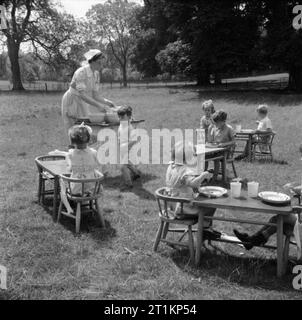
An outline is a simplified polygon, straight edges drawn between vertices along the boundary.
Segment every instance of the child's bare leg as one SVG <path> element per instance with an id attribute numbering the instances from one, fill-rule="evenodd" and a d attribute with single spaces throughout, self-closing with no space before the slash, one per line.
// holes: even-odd
<path id="1" fill-rule="evenodd" d="M 102 203 L 103 198 L 101 197 L 96 200 L 97 217 L 98 223 L 98 224 L 104 228 L 105 226 L 105 221 L 103 215 Z"/>
<path id="2" fill-rule="evenodd" d="M 131 187 L 133 186 L 132 175 L 131 177 L 131 172 L 127 165 L 123 165 L 121 169 L 122 174 L 123 178 L 124 181 L 127 186 Z"/>

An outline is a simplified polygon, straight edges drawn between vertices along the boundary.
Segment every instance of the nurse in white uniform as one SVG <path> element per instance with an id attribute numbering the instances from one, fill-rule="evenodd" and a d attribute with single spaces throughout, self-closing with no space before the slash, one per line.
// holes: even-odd
<path id="1" fill-rule="evenodd" d="M 73 126 L 77 118 L 89 118 L 93 123 L 93 118 L 100 118 L 97 116 L 103 115 L 115 106 L 113 102 L 100 96 L 98 91 L 99 75 L 99 71 L 102 66 L 102 60 L 104 56 L 101 50 L 93 49 L 90 50 L 84 55 L 86 59 L 85 65 L 76 70 L 74 74 L 68 91 L 64 95 L 62 101 L 62 116 L 66 132 L 67 134 L 69 128 Z"/>

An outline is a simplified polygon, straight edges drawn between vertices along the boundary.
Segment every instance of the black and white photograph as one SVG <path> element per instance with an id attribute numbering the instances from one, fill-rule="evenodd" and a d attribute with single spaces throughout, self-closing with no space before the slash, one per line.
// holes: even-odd
<path id="1" fill-rule="evenodd" d="M 202 317 L 201 300 L 302 300 L 302 1 L 274 0 L 1 0 L 0 8 L 0 300 L 92 300 L 100 302 L 99 315 L 103 318 L 115 316 L 129 319 L 155 316 Z"/>

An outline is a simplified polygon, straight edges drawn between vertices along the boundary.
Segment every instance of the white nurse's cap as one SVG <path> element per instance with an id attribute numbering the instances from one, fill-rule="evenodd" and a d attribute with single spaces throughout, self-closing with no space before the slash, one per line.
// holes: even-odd
<path id="1" fill-rule="evenodd" d="M 90 50 L 84 54 L 84 56 L 86 59 L 88 61 L 94 57 L 95 56 L 99 54 L 103 54 L 102 53 L 100 50 L 96 49 L 92 49 Z"/>

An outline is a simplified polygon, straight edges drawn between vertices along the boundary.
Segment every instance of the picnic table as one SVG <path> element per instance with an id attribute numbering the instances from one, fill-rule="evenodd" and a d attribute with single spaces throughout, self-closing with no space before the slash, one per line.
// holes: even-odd
<path id="1" fill-rule="evenodd" d="M 207 217 L 205 218 L 203 213 L 199 213 L 198 221 L 197 238 L 195 257 L 195 262 L 197 266 L 201 260 L 201 249 L 203 241 L 203 234 L 204 220 L 207 219 L 217 220 L 229 222 L 236 222 L 248 224 L 263 225 L 272 225 L 277 227 L 277 276 L 280 277 L 284 274 L 284 263 L 283 256 L 284 252 L 283 237 L 283 217 L 293 212 L 291 205 L 281 206 L 275 206 L 263 203 L 261 200 L 248 197 L 246 192 L 242 191 L 240 198 L 232 198 L 229 191 L 227 197 L 213 198 L 207 198 L 200 195 L 192 202 L 198 205 L 204 207 L 221 209 L 234 210 L 241 212 L 240 218 L 214 217 Z M 270 223 L 251 220 L 246 218 L 251 212 L 257 212 L 269 215 L 277 215 L 277 224 Z M 241 243 L 239 242 L 230 240 L 223 242 L 237 243 Z"/>
<path id="2" fill-rule="evenodd" d="M 252 141 L 253 137 L 256 132 L 256 130 L 250 129 L 241 129 L 240 131 L 236 132 L 235 139 L 235 140 L 242 141 L 246 141 L 247 143 L 247 158 L 250 163 L 252 160 Z"/>

